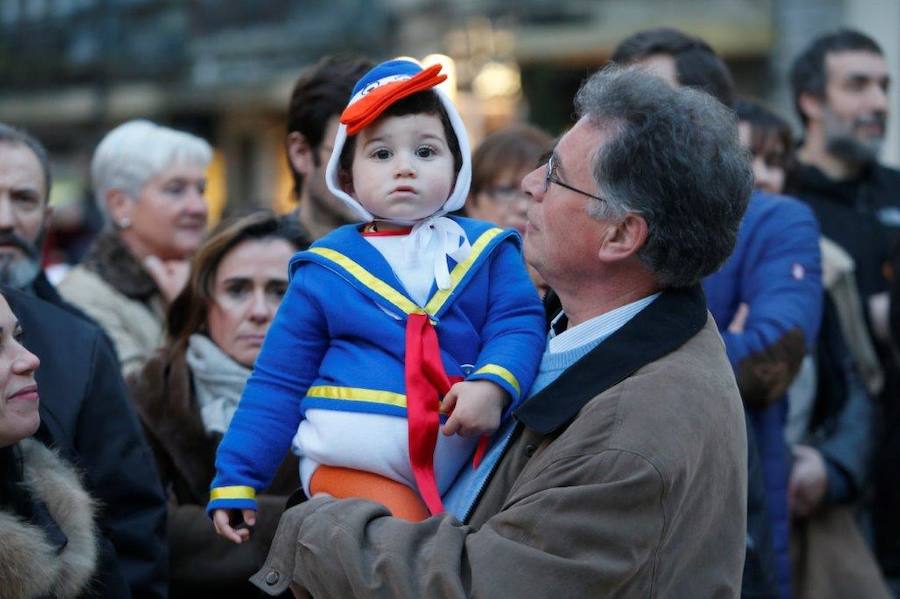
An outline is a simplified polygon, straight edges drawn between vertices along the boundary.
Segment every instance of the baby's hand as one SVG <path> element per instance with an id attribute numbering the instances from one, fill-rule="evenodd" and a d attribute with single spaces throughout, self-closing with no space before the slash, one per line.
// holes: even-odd
<path id="1" fill-rule="evenodd" d="M 249 540 L 250 534 L 250 529 L 245 527 L 241 528 L 236 528 L 231 525 L 231 513 L 239 510 L 218 509 L 213 511 L 213 523 L 217 534 L 237 544 Z M 242 509 L 240 512 L 247 527 L 252 527 L 255 523 L 255 511 L 250 509 Z"/>
<path id="2" fill-rule="evenodd" d="M 493 382 L 482 380 L 463 381 L 453 385 L 443 400 L 442 410 L 452 413 L 442 428 L 443 434 L 447 436 L 458 434 L 465 437 L 475 437 L 492 433 L 499 427 L 503 408 L 508 398 L 507 392 Z"/>

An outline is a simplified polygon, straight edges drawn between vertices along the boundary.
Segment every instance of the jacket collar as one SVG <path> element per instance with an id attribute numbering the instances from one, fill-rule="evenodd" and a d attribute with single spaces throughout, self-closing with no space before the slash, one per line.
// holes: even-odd
<path id="1" fill-rule="evenodd" d="M 128 249 L 115 232 L 107 231 L 98 236 L 82 263 L 87 269 L 95 273 L 119 292 L 128 297 L 142 302 L 147 301 L 159 293 L 158 287 L 150 275 Z"/>
<path id="2" fill-rule="evenodd" d="M 620 382 L 642 367 L 670 353 L 685 343 L 702 329 L 708 317 L 705 295 L 699 284 L 689 288 L 666 290 L 652 303 L 602 343 L 570 367 L 557 379 L 540 392 L 524 402 L 515 415 L 524 425 L 543 434 L 549 434 L 565 425 L 593 398 Z"/>

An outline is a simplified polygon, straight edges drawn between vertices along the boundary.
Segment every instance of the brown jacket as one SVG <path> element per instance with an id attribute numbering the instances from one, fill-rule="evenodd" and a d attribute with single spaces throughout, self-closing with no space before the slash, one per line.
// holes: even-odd
<path id="1" fill-rule="evenodd" d="M 215 455 L 221 436 L 206 433 L 192 389 L 190 370 L 182 354 L 168 362 L 161 353 L 148 362 L 140 374 L 129 378 L 131 394 L 155 455 L 160 476 L 169 495 L 168 532 L 170 555 L 170 598 L 214 596 L 218 598 L 254 596 L 256 590 L 245 582 L 264 560 L 288 496 L 299 487 L 298 462 L 292 455 L 286 459 L 267 494 L 258 496 L 259 509 L 250 542 L 236 545 L 218 536 L 205 512 L 209 487 L 215 472 Z"/>
<path id="2" fill-rule="evenodd" d="M 598 597 L 739 597 L 745 545 L 747 480 L 745 425 L 740 397 L 719 335 L 700 288 L 667 292 L 519 409 L 517 429 L 466 526 L 447 515 L 412 524 L 388 517 L 385 508 L 366 501 L 316 498 L 285 512 L 266 564 L 251 580 L 261 588 L 275 594 L 293 581 L 309 590 L 314 597 Z"/>

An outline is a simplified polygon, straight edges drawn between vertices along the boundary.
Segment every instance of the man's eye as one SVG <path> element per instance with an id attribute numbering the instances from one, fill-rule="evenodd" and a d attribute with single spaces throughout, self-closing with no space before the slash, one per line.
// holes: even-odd
<path id="1" fill-rule="evenodd" d="M 172 183 L 174 184 L 169 184 L 164 187 L 165 192 L 169 194 L 176 195 L 181 195 L 185 190 L 185 185 L 178 183 Z"/>
<path id="2" fill-rule="evenodd" d="M 12 196 L 14 201 L 18 204 L 24 206 L 28 207 L 32 207 L 37 206 L 40 202 L 39 198 L 35 194 L 27 193 L 19 193 Z"/>
<path id="3" fill-rule="evenodd" d="M 435 155 L 436 153 L 435 149 L 429 146 L 421 146 L 416 151 L 416 155 L 420 158 L 429 158 Z"/>

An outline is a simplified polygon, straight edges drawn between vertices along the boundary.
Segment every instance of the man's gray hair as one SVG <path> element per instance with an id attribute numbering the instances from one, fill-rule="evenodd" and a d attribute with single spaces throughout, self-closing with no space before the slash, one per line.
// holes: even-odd
<path id="1" fill-rule="evenodd" d="M 729 257 L 734 246 L 738 228 L 752 189 L 753 176 L 747 153 L 739 142 L 734 114 L 709 94 L 685 88 L 675 90 L 661 79 L 638 69 L 610 66 L 596 73 L 583 84 L 575 99 L 576 111 L 597 126 L 611 131 L 613 137 L 599 148 L 593 166 L 593 174 L 604 202 L 589 203 L 589 213 L 596 218 L 621 218 L 628 212 L 639 213 L 648 224 L 648 237 L 637 256 L 655 274 L 661 287 L 687 287 L 714 271 Z"/>
<path id="2" fill-rule="evenodd" d="M 30 149 L 37 158 L 42 168 L 45 186 L 45 201 L 49 196 L 52 183 L 52 179 L 48 154 L 42 143 L 25 130 L 0 122 L 0 143 L 12 145 L 23 145 Z"/>
<path id="3" fill-rule="evenodd" d="M 119 189 L 136 200 L 142 186 L 149 180 L 170 166 L 180 163 L 192 163 L 205 167 L 212 160 L 212 149 L 205 140 L 189 133 L 158 125 L 146 120 L 133 120 L 120 125 L 106 134 L 95 150 L 91 166 L 91 176 L 95 196 L 102 213 L 107 213 L 105 198 L 110 190 Z"/>

